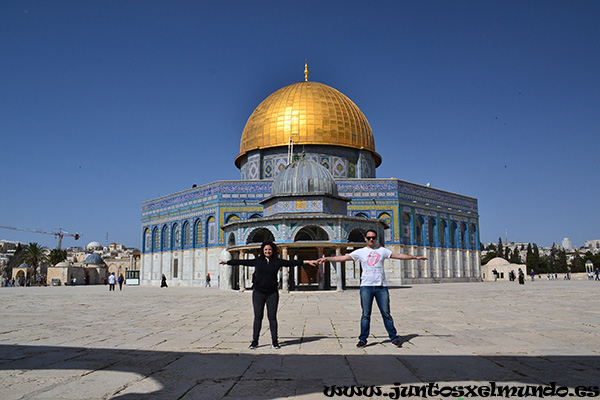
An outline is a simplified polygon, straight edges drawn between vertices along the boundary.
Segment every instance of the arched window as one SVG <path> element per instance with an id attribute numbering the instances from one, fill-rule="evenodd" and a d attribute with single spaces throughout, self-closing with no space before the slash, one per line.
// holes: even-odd
<path id="1" fill-rule="evenodd" d="M 161 251 L 165 251 L 168 250 L 168 243 L 169 245 L 168 238 L 168 229 L 167 225 L 163 225 L 161 233 Z"/>
<path id="2" fill-rule="evenodd" d="M 452 248 L 456 248 L 456 238 L 457 226 L 456 222 L 452 221 L 450 225 L 450 230 L 449 234 L 450 246 Z"/>
<path id="3" fill-rule="evenodd" d="M 240 219 L 236 214 L 232 214 L 228 216 L 226 220 L 226 223 L 229 223 L 235 221 L 239 221 Z"/>
<path id="4" fill-rule="evenodd" d="M 311 227 L 305 227 L 300 230 L 296 235 L 293 242 L 304 241 L 328 241 L 329 237 L 326 231 L 320 227 L 313 226 Z"/>
<path id="5" fill-rule="evenodd" d="M 427 228 L 427 245 L 431 247 L 435 246 L 436 245 L 435 240 L 435 234 L 436 222 L 434 218 L 430 217 L 429 219 L 428 217 Z"/>
<path id="6" fill-rule="evenodd" d="M 362 212 L 357 213 L 355 216 L 358 217 L 363 218 L 367 218 L 367 219 L 369 218 L 368 215 Z"/>
<path id="7" fill-rule="evenodd" d="M 182 244 L 184 249 L 188 249 L 190 248 L 192 243 L 191 240 L 191 229 L 189 221 L 185 221 L 183 225 L 182 234 Z"/>
<path id="8" fill-rule="evenodd" d="M 385 241 L 388 242 L 392 241 L 392 219 L 390 215 L 390 214 L 383 212 L 385 213 L 381 213 L 378 217 L 379 219 L 384 221 L 390 227 L 386 229 L 385 229 L 384 233 L 385 237 Z"/>
<path id="9" fill-rule="evenodd" d="M 263 217 L 260 214 L 256 213 L 254 214 L 253 214 L 248 218 L 250 219 L 259 218 Z"/>
<path id="10" fill-rule="evenodd" d="M 465 242 L 466 230 L 466 225 L 464 222 L 460 224 L 459 233 L 459 247 L 464 250 L 466 241 Z"/>
<path id="11" fill-rule="evenodd" d="M 159 232 L 158 227 L 154 227 L 153 231 L 152 246 L 152 251 L 155 252 L 159 250 Z"/>
<path id="12" fill-rule="evenodd" d="M 361 229 L 357 228 L 354 228 L 350 233 L 348 238 L 348 242 L 355 243 L 360 243 L 364 242 L 364 233 Z"/>
<path id="13" fill-rule="evenodd" d="M 145 228 L 144 231 L 143 238 L 144 242 L 143 247 L 145 253 L 150 252 L 152 248 L 152 240 L 149 228 Z"/>
<path id="14" fill-rule="evenodd" d="M 402 219 L 402 243 L 405 244 L 411 244 L 411 218 L 409 214 L 408 213 L 404 213 Z"/>
<path id="15" fill-rule="evenodd" d="M 172 227 L 171 232 L 171 249 L 174 250 L 179 249 L 181 246 L 181 240 L 179 226 L 176 222 Z"/>
<path id="16" fill-rule="evenodd" d="M 235 246 L 236 244 L 235 234 L 233 232 L 229 234 L 228 242 L 228 246 Z"/>
<path id="17" fill-rule="evenodd" d="M 206 245 L 211 244 L 215 244 L 217 240 L 216 226 L 216 222 L 215 218 L 213 216 L 209 217 L 206 223 L 206 237 L 207 241 Z"/>
<path id="18" fill-rule="evenodd" d="M 477 249 L 476 242 L 476 227 L 474 224 L 470 224 L 469 235 L 469 248 L 474 250 Z"/>
<path id="19" fill-rule="evenodd" d="M 194 225 L 194 247 L 197 248 L 203 247 L 202 244 L 202 223 L 200 219 L 199 218 L 195 220 Z"/>
<path id="20" fill-rule="evenodd" d="M 446 247 L 446 235 L 447 223 L 443 218 L 440 222 L 438 236 L 439 246 L 442 247 Z"/>
<path id="21" fill-rule="evenodd" d="M 250 233 L 249 237 L 248 235 L 247 244 L 254 243 L 262 243 L 266 241 L 274 241 L 274 236 L 271 232 L 271 231 L 265 228 L 259 228 Z"/>
<path id="22" fill-rule="evenodd" d="M 415 241 L 418 246 L 423 246 L 423 228 L 424 222 L 423 217 L 419 216 L 418 216 L 415 221 Z"/>

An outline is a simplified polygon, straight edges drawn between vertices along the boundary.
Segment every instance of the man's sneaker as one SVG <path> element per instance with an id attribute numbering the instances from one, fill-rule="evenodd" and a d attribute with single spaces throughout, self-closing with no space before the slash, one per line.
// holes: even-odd
<path id="1" fill-rule="evenodd" d="M 281 346 L 277 343 L 273 343 L 272 345 L 272 349 L 273 349 L 277 350 L 281 348 Z"/>
<path id="2" fill-rule="evenodd" d="M 392 341 L 392 344 L 397 347 L 402 347 L 402 341 L 400 339 L 396 339 Z"/>
<path id="3" fill-rule="evenodd" d="M 359 340 L 357 344 L 356 345 L 357 348 L 363 348 L 365 347 L 367 343 L 365 341 Z"/>
<path id="4" fill-rule="evenodd" d="M 257 348 L 258 347 L 258 343 L 252 342 L 249 346 L 248 348 L 253 350 Z"/>

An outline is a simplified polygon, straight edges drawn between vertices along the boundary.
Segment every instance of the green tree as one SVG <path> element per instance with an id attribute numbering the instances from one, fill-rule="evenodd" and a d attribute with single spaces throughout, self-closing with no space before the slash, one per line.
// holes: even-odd
<path id="1" fill-rule="evenodd" d="M 548 264 L 548 271 L 552 273 L 556 273 L 560 271 L 557 270 L 557 260 L 558 250 L 555 243 L 553 243 L 550 253 L 549 257 L 547 258 Z"/>
<path id="2" fill-rule="evenodd" d="M 493 251 L 489 251 L 481 260 L 481 264 L 484 265 L 488 263 L 491 259 L 498 257 L 497 253 Z"/>
<path id="3" fill-rule="evenodd" d="M 38 244 L 34 242 L 24 247 L 22 252 L 19 258 L 19 263 L 27 263 L 33 270 L 33 275 L 34 281 L 36 277 L 38 272 L 38 268 L 42 266 L 47 260 L 47 248 Z"/>
<path id="4" fill-rule="evenodd" d="M 7 264 L 3 270 L 2 273 L 3 276 L 12 277 L 12 269 L 18 267 L 20 254 L 21 254 L 23 249 L 19 242 L 18 243 L 14 253 L 8 260 Z"/>
<path id="5" fill-rule="evenodd" d="M 536 243 L 534 243 L 533 246 L 533 265 L 538 268 L 540 267 L 540 256 L 539 249 Z"/>
<path id="6" fill-rule="evenodd" d="M 600 253 L 595 254 L 591 253 L 593 252 L 587 251 L 585 255 L 585 259 L 586 261 L 589 260 L 593 262 L 594 268 L 599 268 L 600 266 Z"/>
<path id="7" fill-rule="evenodd" d="M 576 250 L 573 258 L 571 262 L 571 270 L 573 273 L 578 272 L 585 272 L 585 262 L 584 258 L 581 257 L 580 252 Z"/>
<path id="8" fill-rule="evenodd" d="M 504 256 L 503 258 L 507 260 L 507 261 L 510 260 L 511 256 L 511 251 L 509 247 L 505 247 L 505 251 Z"/>
<path id="9" fill-rule="evenodd" d="M 512 263 L 517 264 L 521 264 L 521 260 L 520 255 L 518 248 L 516 246 L 512 253 L 509 260 Z"/>
<path id="10" fill-rule="evenodd" d="M 535 272 L 536 265 L 534 265 L 533 260 L 533 249 L 531 243 L 528 243 L 525 263 L 527 267 L 527 268 L 530 272 L 533 269 Z"/>
<path id="11" fill-rule="evenodd" d="M 566 251 L 563 249 L 559 249 L 557 250 L 555 266 L 557 272 L 564 273 L 568 272 L 567 258 Z"/>
<path id="12" fill-rule="evenodd" d="M 50 250 L 48 257 L 48 260 L 51 266 L 54 266 L 59 263 L 67 259 L 67 250 L 57 249 L 58 248 Z"/>
<path id="13" fill-rule="evenodd" d="M 501 237 L 499 237 L 497 249 L 497 252 L 500 257 L 504 257 L 504 248 L 502 242 Z"/>

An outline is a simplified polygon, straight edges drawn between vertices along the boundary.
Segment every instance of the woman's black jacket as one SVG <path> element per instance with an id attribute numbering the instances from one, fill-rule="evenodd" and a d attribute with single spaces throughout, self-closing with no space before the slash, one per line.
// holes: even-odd
<path id="1" fill-rule="evenodd" d="M 260 257 L 253 259 L 235 259 L 227 261 L 227 265 L 237 265 L 254 266 L 255 270 L 253 278 L 253 289 L 266 293 L 271 293 L 278 290 L 278 272 L 281 267 L 299 266 L 303 264 L 303 260 L 285 260 L 278 258 L 274 258 L 269 261 L 264 257 Z"/>

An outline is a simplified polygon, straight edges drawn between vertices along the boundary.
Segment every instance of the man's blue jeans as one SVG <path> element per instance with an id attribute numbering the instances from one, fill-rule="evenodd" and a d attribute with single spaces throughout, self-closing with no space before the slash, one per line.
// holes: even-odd
<path id="1" fill-rule="evenodd" d="M 361 326 L 361 332 L 359 338 L 360 341 L 366 342 L 370 332 L 370 322 L 373 300 L 375 298 L 383 319 L 385 327 L 391 341 L 398 339 L 397 332 L 394 326 L 394 322 L 390 312 L 389 292 L 387 287 L 383 286 L 360 286 L 360 294 L 362 311 Z"/>

